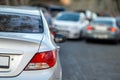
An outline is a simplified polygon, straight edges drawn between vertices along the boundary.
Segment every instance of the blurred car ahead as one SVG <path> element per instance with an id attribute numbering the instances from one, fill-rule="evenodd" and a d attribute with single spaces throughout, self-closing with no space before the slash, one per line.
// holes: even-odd
<path id="1" fill-rule="evenodd" d="M 48 11 L 44 8 L 41 7 L 40 9 L 41 9 L 43 13 L 48 24 L 49 28 L 53 27 L 52 21 L 52 17 L 49 11 Z"/>
<path id="2" fill-rule="evenodd" d="M 58 5 L 49 5 L 47 9 L 49 10 L 47 11 L 50 11 L 52 15 L 52 17 L 54 17 L 59 13 L 67 10 L 66 9 L 66 8 L 62 6 Z"/>
<path id="3" fill-rule="evenodd" d="M 56 5 L 46 4 L 41 4 L 43 3 L 39 4 L 35 4 L 31 6 L 42 7 L 44 8 L 51 13 L 52 17 L 55 17 L 57 13 L 61 12 L 66 11 L 66 8 L 64 6 Z"/>
<path id="4" fill-rule="evenodd" d="M 45 19 L 41 10 L 40 11 L 36 9 L 28 9 L 16 7 L 12 7 L 8 6 L 9 7 L 0 7 L 0 50 L 0 80 L 62 80 L 61 67 L 59 57 L 59 48 L 54 42 L 50 34 L 49 27 L 48 29 L 47 23 Z M 60 39 L 59 40 L 60 36 L 57 38 L 57 42 L 59 42 L 63 41 L 62 38 Z"/>
<path id="5" fill-rule="evenodd" d="M 72 12 L 61 12 L 63 13 L 59 13 L 53 21 L 53 24 L 56 29 L 58 29 L 59 32 L 57 33 L 59 33 L 66 36 L 67 38 L 71 39 L 75 39 L 82 38 L 82 30 L 85 26 L 86 28 L 86 24 L 87 26 L 89 22 L 87 21 L 83 18 L 83 14 Z"/>
<path id="6" fill-rule="evenodd" d="M 84 31 L 84 35 L 86 39 L 87 40 L 91 39 L 95 39 L 110 40 L 114 40 L 115 42 L 119 42 L 118 41 L 120 38 L 120 28 L 118 26 L 115 18 L 107 17 L 99 17 L 101 18 L 97 18 L 93 20 L 90 24 L 90 25 L 87 26 Z"/>

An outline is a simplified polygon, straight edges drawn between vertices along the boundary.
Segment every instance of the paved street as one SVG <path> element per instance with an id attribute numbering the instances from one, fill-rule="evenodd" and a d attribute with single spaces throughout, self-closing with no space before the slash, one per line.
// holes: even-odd
<path id="1" fill-rule="evenodd" d="M 85 41 L 73 40 L 69 40 L 64 43 L 60 44 L 61 48 L 60 52 L 60 56 L 63 70 L 63 80 L 120 80 L 120 44 L 117 45 L 108 43 L 106 44 L 97 42 L 93 43 L 86 43 Z"/>

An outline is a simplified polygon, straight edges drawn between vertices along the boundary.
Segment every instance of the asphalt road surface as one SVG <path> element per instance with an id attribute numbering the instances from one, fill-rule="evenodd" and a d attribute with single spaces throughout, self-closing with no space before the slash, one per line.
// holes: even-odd
<path id="1" fill-rule="evenodd" d="M 59 44 L 61 47 L 60 53 L 60 57 L 62 65 L 63 73 L 63 80 L 120 80 L 120 43 L 116 45 L 116 44 L 107 43 L 103 41 L 101 42 L 98 41 L 94 43 L 94 42 L 87 43 L 84 41 L 75 40 L 70 40 L 68 41 L 64 42 L 66 43 Z"/>

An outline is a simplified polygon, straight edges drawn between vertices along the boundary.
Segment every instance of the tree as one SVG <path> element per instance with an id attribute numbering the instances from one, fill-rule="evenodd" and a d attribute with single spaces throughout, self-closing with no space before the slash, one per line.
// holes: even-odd
<path id="1" fill-rule="evenodd" d="M 117 5 L 118 10 L 120 13 L 120 0 L 115 0 Z"/>
<path id="2" fill-rule="evenodd" d="M 6 5 L 10 5 L 10 4 L 9 0 L 5 0 Z"/>

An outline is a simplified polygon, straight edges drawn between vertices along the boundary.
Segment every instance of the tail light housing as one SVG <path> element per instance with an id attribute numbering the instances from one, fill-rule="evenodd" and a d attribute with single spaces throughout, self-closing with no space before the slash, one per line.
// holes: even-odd
<path id="1" fill-rule="evenodd" d="M 57 56 L 57 51 L 55 50 L 51 51 L 40 52 L 36 53 L 29 63 L 24 70 L 38 70 L 50 68 L 54 66 L 56 62 Z"/>
<path id="2" fill-rule="evenodd" d="M 56 34 L 56 32 L 51 32 L 54 37 Z"/>
<path id="3" fill-rule="evenodd" d="M 111 27 L 107 29 L 112 32 L 116 32 L 118 30 L 114 27 Z"/>
<path id="4" fill-rule="evenodd" d="M 87 30 L 90 31 L 95 29 L 91 26 L 87 26 Z"/>

